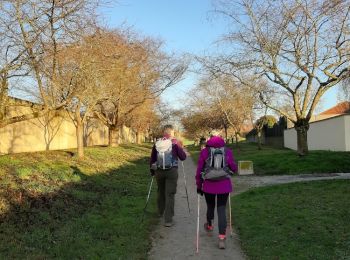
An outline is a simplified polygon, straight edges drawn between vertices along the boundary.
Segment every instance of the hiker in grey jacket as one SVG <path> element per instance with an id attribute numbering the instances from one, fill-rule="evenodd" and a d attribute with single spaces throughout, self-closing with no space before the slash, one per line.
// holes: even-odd
<path id="1" fill-rule="evenodd" d="M 178 176 L 178 160 L 184 161 L 186 158 L 186 154 L 180 144 L 174 137 L 174 128 L 170 125 L 166 125 L 164 128 L 164 137 L 156 142 L 152 149 L 150 161 L 150 167 L 151 175 L 156 177 L 158 189 L 157 198 L 158 212 L 161 217 L 164 213 L 165 226 L 170 227 L 173 225 L 174 207 Z"/>

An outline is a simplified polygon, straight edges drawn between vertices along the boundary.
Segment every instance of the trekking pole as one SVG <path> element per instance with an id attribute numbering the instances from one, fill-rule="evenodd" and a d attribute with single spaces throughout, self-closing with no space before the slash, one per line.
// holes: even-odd
<path id="1" fill-rule="evenodd" d="M 200 207 L 200 195 L 198 194 L 197 210 L 197 231 L 196 246 L 196 252 L 198 255 L 199 251 L 199 223 Z"/>
<path id="2" fill-rule="evenodd" d="M 184 182 L 185 188 L 187 201 L 189 213 L 190 213 L 190 209 L 189 200 L 187 188 L 186 176 L 183 161 L 182 163 L 181 161 L 183 170 Z"/>
<path id="3" fill-rule="evenodd" d="M 145 213 L 149 200 L 153 184 L 154 176 L 152 176 L 151 181 L 149 187 L 148 193 L 145 206 L 143 210 L 143 213 L 141 221 L 142 223 L 144 218 Z"/>
<path id="4" fill-rule="evenodd" d="M 231 197 L 229 193 L 229 218 L 230 232 L 231 237 L 233 236 L 232 225 L 232 219 L 231 204 Z"/>

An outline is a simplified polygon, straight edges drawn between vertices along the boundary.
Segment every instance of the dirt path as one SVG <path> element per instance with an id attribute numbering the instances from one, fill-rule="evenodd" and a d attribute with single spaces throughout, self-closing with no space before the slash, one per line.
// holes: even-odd
<path id="1" fill-rule="evenodd" d="M 234 176 L 233 179 L 235 190 L 234 194 L 238 194 L 247 190 L 254 187 L 265 186 L 279 184 L 297 182 L 313 181 L 318 180 L 341 179 L 350 179 L 350 173 L 325 173 L 323 174 L 313 174 L 291 175 L 286 175 L 264 176 L 254 176 L 256 175 L 248 176 Z"/>
<path id="2" fill-rule="evenodd" d="M 226 249 L 222 250 L 218 249 L 217 226 L 217 222 L 214 223 L 215 227 L 213 236 L 209 237 L 202 227 L 205 220 L 206 209 L 204 197 L 201 197 L 200 212 L 200 237 L 199 254 L 196 254 L 196 234 L 197 212 L 197 196 L 194 178 L 196 168 L 190 156 L 184 163 L 187 179 L 187 185 L 188 189 L 191 213 L 189 215 L 187 204 L 182 167 L 179 167 L 179 175 L 175 206 L 174 226 L 170 228 L 164 227 L 163 222 L 157 228 L 154 232 L 152 238 L 152 242 L 153 246 L 149 254 L 149 258 L 157 260 L 174 259 L 213 259 L 217 260 L 222 259 L 234 259 L 236 260 L 245 259 L 241 249 L 239 241 L 234 237 L 232 238 L 228 236 L 226 242 Z M 218 218 L 216 216 L 214 221 Z"/>

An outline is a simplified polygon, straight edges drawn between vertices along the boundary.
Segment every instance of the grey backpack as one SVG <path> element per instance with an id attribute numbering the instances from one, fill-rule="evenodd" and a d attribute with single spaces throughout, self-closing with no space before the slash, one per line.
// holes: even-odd
<path id="1" fill-rule="evenodd" d="M 208 157 L 205 163 L 204 171 L 202 173 L 202 178 L 205 180 L 214 180 L 212 181 L 228 178 L 231 174 L 232 176 L 232 172 L 229 168 L 226 162 L 225 156 L 226 154 L 226 147 L 216 148 L 211 147 L 206 149 L 208 149 Z"/>

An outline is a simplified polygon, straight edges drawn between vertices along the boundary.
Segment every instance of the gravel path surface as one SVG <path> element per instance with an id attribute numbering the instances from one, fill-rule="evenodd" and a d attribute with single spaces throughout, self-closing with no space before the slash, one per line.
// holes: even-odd
<path id="1" fill-rule="evenodd" d="M 197 216 L 197 195 L 194 177 L 196 168 L 190 156 L 184 163 L 187 180 L 187 184 L 191 213 L 189 213 L 187 204 L 182 167 L 179 167 L 179 174 L 178 185 L 175 203 L 175 207 L 174 226 L 168 228 L 163 225 L 163 220 L 155 230 L 152 237 L 152 248 L 149 254 L 149 258 L 157 260 L 174 259 L 206 259 L 210 260 L 229 259 L 239 260 L 245 258 L 240 247 L 240 243 L 236 236 L 231 237 L 227 235 L 226 244 L 226 249 L 221 251 L 218 247 L 217 229 L 216 215 L 214 222 L 215 227 L 212 237 L 208 236 L 203 227 L 205 221 L 206 207 L 204 197 L 200 197 L 200 227 L 199 254 L 196 254 L 196 238 Z"/>

